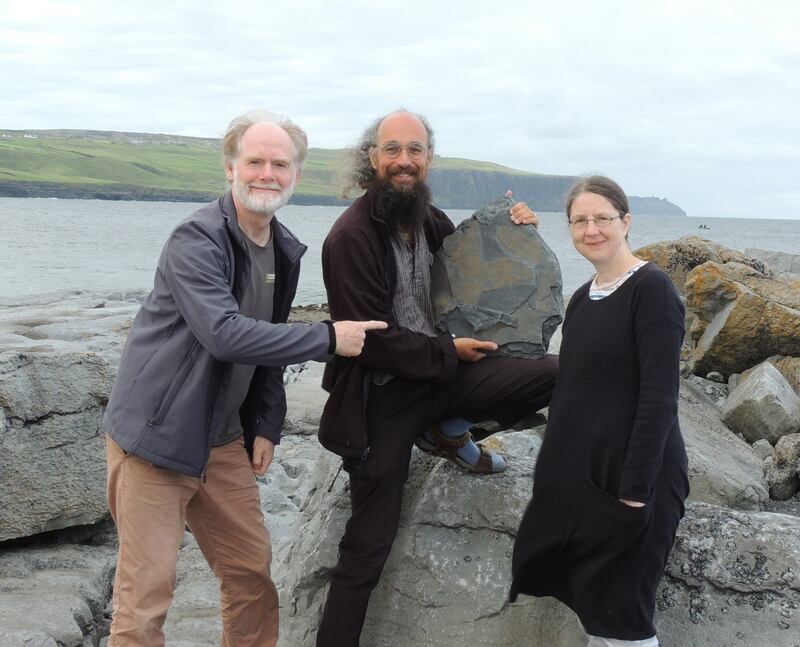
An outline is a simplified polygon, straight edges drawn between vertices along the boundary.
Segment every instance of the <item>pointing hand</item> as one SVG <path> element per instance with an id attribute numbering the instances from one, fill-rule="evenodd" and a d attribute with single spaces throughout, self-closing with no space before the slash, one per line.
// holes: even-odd
<path id="1" fill-rule="evenodd" d="M 361 353 L 364 343 L 366 331 L 373 330 L 383 329 L 387 328 L 387 323 L 373 320 L 364 322 L 352 321 L 340 321 L 334 322 L 333 326 L 335 330 L 336 340 L 336 346 L 335 353 L 340 356 L 351 357 L 357 356 Z"/>

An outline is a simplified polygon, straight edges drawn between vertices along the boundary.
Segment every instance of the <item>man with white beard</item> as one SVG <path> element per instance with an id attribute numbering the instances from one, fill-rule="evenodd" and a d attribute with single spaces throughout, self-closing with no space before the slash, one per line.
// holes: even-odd
<path id="1" fill-rule="evenodd" d="M 306 133 L 290 120 L 265 111 L 252 111 L 232 120 L 223 139 L 224 168 L 232 190 L 177 225 L 161 252 L 152 291 L 145 299 L 131 329 L 104 420 L 107 437 L 108 501 L 120 538 L 113 596 L 113 618 L 109 647 L 165 645 L 162 629 L 175 587 L 177 555 L 187 524 L 219 581 L 223 627 L 222 647 L 272 647 L 278 638 L 278 595 L 270 575 L 271 546 L 261 509 L 256 477 L 267 472 L 287 411 L 282 377 L 284 365 L 308 360 L 325 361 L 335 354 L 350 357 L 360 354 L 366 330 L 386 327 L 386 323 L 342 321 L 307 325 L 286 323 L 306 247 L 275 219 L 274 213 L 288 201 L 300 176 L 307 149 Z"/>

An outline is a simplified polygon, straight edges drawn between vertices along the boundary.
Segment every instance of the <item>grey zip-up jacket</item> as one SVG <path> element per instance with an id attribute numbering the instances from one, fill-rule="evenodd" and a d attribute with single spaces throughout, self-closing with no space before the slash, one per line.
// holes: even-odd
<path id="1" fill-rule="evenodd" d="M 173 230 L 162 251 L 156 271 L 153 290 L 146 297 L 130 331 L 104 419 L 104 429 L 122 449 L 156 465 L 198 477 L 207 463 L 214 434 L 222 423 L 224 402 L 234 363 L 258 365 L 240 413 L 246 444 L 250 452 L 256 434 L 278 443 L 287 410 L 282 377 L 284 365 L 308 360 L 327 361 L 335 343 L 327 324 L 286 324 L 299 277 L 300 259 L 307 248 L 273 217 L 272 224 L 276 273 L 272 323 L 241 316 L 239 306 L 251 268 L 237 220 L 231 192 L 195 212 Z"/>

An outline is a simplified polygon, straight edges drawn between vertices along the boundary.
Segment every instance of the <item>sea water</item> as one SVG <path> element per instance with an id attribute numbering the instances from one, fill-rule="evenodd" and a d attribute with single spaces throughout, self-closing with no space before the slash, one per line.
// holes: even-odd
<path id="1" fill-rule="evenodd" d="M 174 226 L 202 205 L 189 203 L 17 198 L 0 198 L 0 303 L 6 304 L 38 294 L 78 289 L 93 292 L 124 292 L 152 288 L 153 274 L 162 246 Z M 673 240 L 688 235 L 699 235 L 733 249 L 743 250 L 749 247 L 800 254 L 800 220 L 705 218 L 634 215 L 630 241 L 632 249 L 657 241 Z M 326 302 L 321 273 L 320 255 L 322 243 L 331 226 L 342 211 L 342 207 L 290 205 L 282 209 L 277 216 L 309 247 L 303 261 L 296 305 Z M 564 213 L 539 213 L 541 235 L 558 257 L 562 271 L 564 293 L 569 294 L 592 276 L 592 267 L 572 246 Z M 456 225 L 473 213 L 465 210 L 446 210 Z"/>

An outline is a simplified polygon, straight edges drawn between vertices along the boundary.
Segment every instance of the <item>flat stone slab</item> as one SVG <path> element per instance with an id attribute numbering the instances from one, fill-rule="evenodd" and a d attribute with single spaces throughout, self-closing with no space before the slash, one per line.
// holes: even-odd
<path id="1" fill-rule="evenodd" d="M 503 197 L 491 203 L 460 224 L 454 233 L 447 237 L 435 258 L 432 276 L 432 300 L 435 320 L 439 329 L 461 337 L 469 337 L 498 343 L 500 355 L 514 357 L 540 358 L 547 352 L 550 339 L 563 318 L 562 276 L 558 260 L 533 226 L 514 224 L 510 218 L 511 198 Z"/>
<path id="2" fill-rule="evenodd" d="M 111 546 L 57 545 L 31 548 L 0 549 L 0 647 L 81 647 L 94 644 L 104 631 L 106 601 L 110 595 L 115 563 L 115 548 Z"/>

